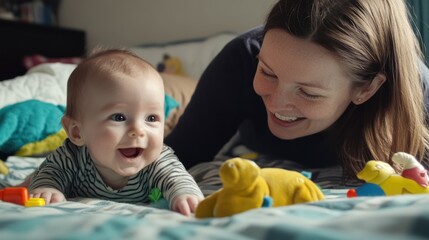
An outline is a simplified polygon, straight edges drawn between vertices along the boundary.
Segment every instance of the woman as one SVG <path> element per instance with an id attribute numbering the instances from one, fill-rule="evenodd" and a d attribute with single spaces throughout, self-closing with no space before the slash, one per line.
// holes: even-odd
<path id="1" fill-rule="evenodd" d="M 392 154 L 399 151 L 409 152 L 428 165 L 427 154 L 429 136 L 425 118 L 425 91 L 421 79 L 427 80 L 429 75 L 427 67 L 422 63 L 419 47 L 408 18 L 406 5 L 403 0 L 384 0 L 380 1 L 364 0 L 351 1 L 337 0 L 280 0 L 272 9 L 263 28 L 256 28 L 230 42 L 211 63 L 202 76 L 192 99 L 173 132 L 164 141 L 174 149 L 179 158 L 188 168 L 198 163 L 211 160 L 218 150 L 239 130 L 242 144 L 259 153 L 296 162 L 310 168 L 331 166 L 339 164 L 352 176 L 363 168 L 367 160 L 376 159 L 391 163 Z"/>

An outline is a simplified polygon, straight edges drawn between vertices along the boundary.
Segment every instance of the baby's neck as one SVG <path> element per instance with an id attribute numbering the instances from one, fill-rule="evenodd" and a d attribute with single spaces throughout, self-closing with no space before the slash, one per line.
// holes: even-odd
<path id="1" fill-rule="evenodd" d="M 128 182 L 128 178 L 123 178 L 114 180 L 112 179 L 107 179 L 103 178 L 104 183 L 108 186 L 112 188 L 113 190 L 117 190 L 122 188 L 126 186 Z"/>
<path id="2" fill-rule="evenodd" d="M 129 177 L 120 176 L 112 173 L 113 172 L 109 172 L 99 171 L 101 170 L 97 167 L 96 167 L 98 174 L 105 185 L 113 189 L 113 190 L 117 190 L 122 188 L 126 186 L 128 183 Z"/>

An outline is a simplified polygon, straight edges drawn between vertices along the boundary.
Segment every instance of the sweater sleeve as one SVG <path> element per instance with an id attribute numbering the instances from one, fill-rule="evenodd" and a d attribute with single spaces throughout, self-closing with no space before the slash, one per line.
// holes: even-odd
<path id="1" fill-rule="evenodd" d="M 174 149 L 175 152 L 186 168 L 191 167 L 201 162 L 210 161 L 237 131 L 241 123 L 244 121 L 247 107 L 246 100 L 247 95 L 253 94 L 253 89 L 251 86 L 257 64 L 256 55 L 259 50 L 260 43 L 254 39 L 260 37 L 261 33 L 261 29 L 256 29 L 238 37 L 227 44 L 213 60 L 204 72 L 188 105 L 175 128 L 165 139 L 165 143 Z"/>
<path id="2" fill-rule="evenodd" d="M 75 160 L 70 151 L 68 144 L 72 143 L 66 140 L 63 146 L 59 148 L 54 152 L 47 156 L 45 160 L 33 174 L 32 174 L 30 183 L 29 188 L 30 191 L 36 188 L 43 187 L 47 187 L 54 188 L 60 191 L 67 197 L 69 194 L 72 177 L 77 168 Z"/>
<path id="3" fill-rule="evenodd" d="M 160 189 L 163 194 L 164 198 L 169 202 L 170 208 L 175 199 L 179 196 L 184 195 L 192 195 L 197 196 L 202 198 L 204 197 L 200 189 L 197 184 L 193 178 L 186 170 L 183 165 L 178 159 L 173 150 L 169 147 L 165 145 L 162 151 L 159 159 L 151 166 L 154 168 L 149 171 L 153 173 L 153 178 L 149 181 L 152 181 L 150 185 L 153 185 Z"/>

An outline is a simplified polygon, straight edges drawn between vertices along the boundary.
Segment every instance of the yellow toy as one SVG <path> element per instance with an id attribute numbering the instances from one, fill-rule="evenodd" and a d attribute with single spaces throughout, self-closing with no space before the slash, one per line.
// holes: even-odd
<path id="1" fill-rule="evenodd" d="M 218 217 L 226 217 L 252 209 L 269 206 L 284 206 L 292 204 L 323 200 L 324 196 L 317 185 L 303 175 L 295 171 L 291 171 L 277 168 L 260 168 L 252 161 L 240 158 L 234 158 L 228 160 L 222 164 L 219 174 L 224 187 L 205 198 L 198 206 L 195 215 L 197 218 Z"/>
<path id="2" fill-rule="evenodd" d="M 0 174 L 8 175 L 7 174 L 9 173 L 9 169 L 5 163 L 6 162 L 3 162 L 0 158 Z"/>
<path id="3" fill-rule="evenodd" d="M 171 55 L 166 54 L 163 56 L 163 60 L 162 62 L 158 64 L 157 68 L 159 72 L 167 73 L 184 76 L 186 75 L 182 65 L 182 63 L 179 58 L 170 56 Z"/>
<path id="4" fill-rule="evenodd" d="M 29 196 L 27 188 L 23 187 L 6 187 L 8 188 L 1 189 L 0 192 L 0 200 L 3 201 L 12 203 L 22 205 L 26 207 L 31 207 L 44 206 L 45 202 L 44 198 L 29 198 Z"/>
<path id="5" fill-rule="evenodd" d="M 423 167 L 412 155 L 403 152 L 399 152 L 394 154 L 392 158 L 393 162 L 402 166 L 403 168 L 402 172 L 399 174 L 387 163 L 375 160 L 368 161 L 363 170 L 357 174 L 358 178 L 365 181 L 366 183 L 360 187 L 355 189 L 350 189 L 347 193 L 347 197 L 368 196 L 388 196 L 392 195 L 409 194 L 429 193 L 428 178 L 427 172 Z"/>

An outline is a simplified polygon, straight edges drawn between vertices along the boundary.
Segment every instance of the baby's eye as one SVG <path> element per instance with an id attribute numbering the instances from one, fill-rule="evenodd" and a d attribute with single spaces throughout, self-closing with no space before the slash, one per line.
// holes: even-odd
<path id="1" fill-rule="evenodd" d="M 150 122 L 154 122 L 159 121 L 159 117 L 156 115 L 149 115 L 146 119 L 146 121 Z"/>
<path id="2" fill-rule="evenodd" d="M 110 119 L 117 122 L 121 122 L 126 120 L 126 119 L 125 115 L 120 113 L 117 113 L 112 115 L 111 114 Z"/>

